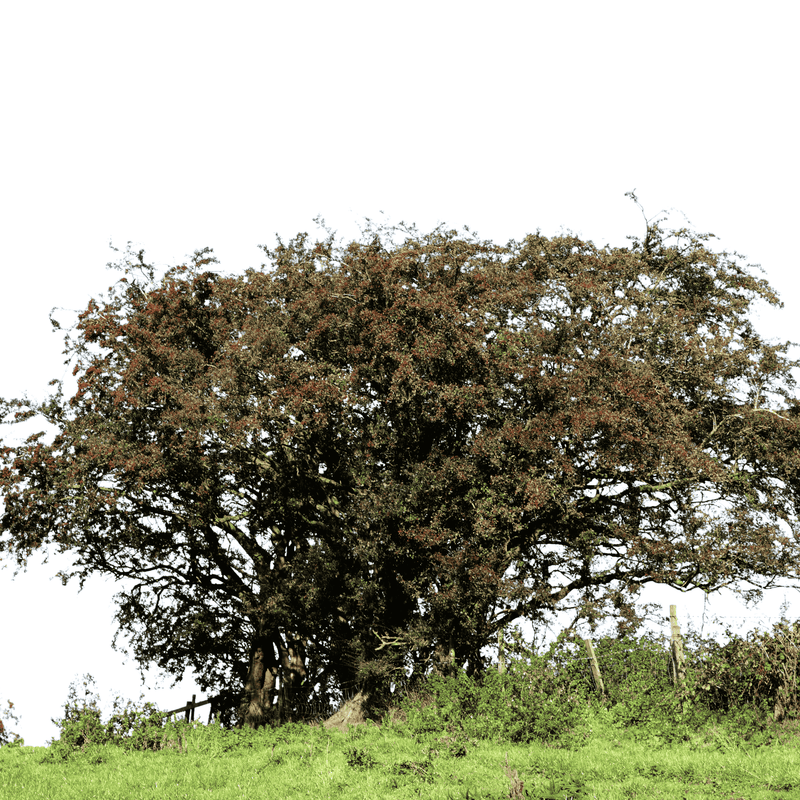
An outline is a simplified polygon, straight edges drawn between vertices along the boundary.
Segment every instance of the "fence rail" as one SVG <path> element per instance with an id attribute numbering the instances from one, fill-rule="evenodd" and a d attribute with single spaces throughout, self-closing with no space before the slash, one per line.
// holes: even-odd
<path id="1" fill-rule="evenodd" d="M 195 709 L 204 705 L 211 704 L 208 723 L 210 724 L 216 709 L 215 705 L 220 696 L 216 696 L 200 702 L 196 702 L 196 695 L 193 694 L 191 700 L 184 706 L 175 710 L 161 713 L 168 718 L 175 714 L 185 712 L 185 721 L 195 720 Z"/>
<path id="2" fill-rule="evenodd" d="M 184 713 L 185 722 L 194 721 L 196 708 L 206 705 L 211 704 L 208 720 L 209 726 L 216 712 L 221 710 L 219 702 L 222 695 L 218 695 L 199 702 L 196 701 L 196 694 L 182 707 L 169 711 L 159 712 L 163 717 L 170 718 L 176 714 Z M 322 702 L 293 702 L 288 698 L 289 705 L 293 708 L 297 708 L 311 716 L 329 716 L 336 712 L 341 706 Z M 300 689 L 285 689 L 284 692 L 291 692 L 297 695 L 302 694 Z M 342 705 L 348 698 L 348 692 L 343 692 Z"/>

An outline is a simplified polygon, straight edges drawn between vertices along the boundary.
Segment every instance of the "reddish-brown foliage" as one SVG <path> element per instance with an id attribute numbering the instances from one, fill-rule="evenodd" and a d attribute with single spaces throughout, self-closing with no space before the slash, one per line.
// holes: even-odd
<path id="1" fill-rule="evenodd" d="M 208 248 L 157 280 L 140 253 L 106 300 L 89 302 L 65 351 L 75 362 L 78 390 L 66 403 L 59 391 L 41 406 L 22 399 L 4 403 L 5 415 L 39 413 L 59 430 L 50 445 L 36 438 L 2 450 L 3 536 L 21 564 L 32 550 L 52 540 L 79 556 L 79 578 L 98 571 L 137 581 L 135 591 L 119 598 L 119 628 L 131 632 L 136 659 L 179 673 L 191 662 L 205 691 L 243 678 L 257 649 L 261 676 L 283 674 L 292 686 L 388 675 L 407 662 L 419 669 L 452 651 L 472 672 L 500 627 L 521 617 L 539 620 L 556 608 L 574 607 L 577 620 L 616 616 L 621 632 L 636 628 L 635 595 L 649 581 L 713 590 L 735 580 L 797 575 L 798 409 L 786 346 L 763 343 L 746 318 L 753 298 L 779 304 L 775 293 L 731 256 L 706 250 L 708 236 L 676 231 L 673 244 L 655 222 L 628 248 L 597 248 L 572 236 L 530 236 L 502 247 L 442 229 L 393 244 L 382 229 L 337 251 L 332 236 L 309 247 L 306 234 L 266 252 L 272 266 L 229 278 L 212 271 Z M 781 520 L 791 528 L 794 540 L 780 534 Z"/>

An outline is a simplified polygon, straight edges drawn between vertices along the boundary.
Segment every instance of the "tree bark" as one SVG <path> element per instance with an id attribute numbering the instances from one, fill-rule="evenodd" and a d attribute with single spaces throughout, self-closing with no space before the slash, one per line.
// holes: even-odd
<path id="1" fill-rule="evenodd" d="M 437 641 L 435 647 L 435 661 L 434 668 L 436 673 L 444 677 L 455 675 L 457 671 L 455 653 L 453 646 L 452 636 L 446 641 Z"/>
<path id="2" fill-rule="evenodd" d="M 252 646 L 249 668 L 239 708 L 240 727 L 259 728 L 272 721 L 274 715 L 272 700 L 279 668 L 275 653 L 272 637 L 260 636 L 255 639 Z"/>
<path id="3" fill-rule="evenodd" d="M 278 638 L 278 647 L 280 656 L 281 678 L 281 684 L 279 694 L 279 706 L 277 710 L 278 721 L 282 723 L 291 719 L 291 710 L 297 698 L 298 691 L 307 677 L 306 662 L 306 649 L 307 639 L 303 637 L 287 638 L 286 644 Z"/>

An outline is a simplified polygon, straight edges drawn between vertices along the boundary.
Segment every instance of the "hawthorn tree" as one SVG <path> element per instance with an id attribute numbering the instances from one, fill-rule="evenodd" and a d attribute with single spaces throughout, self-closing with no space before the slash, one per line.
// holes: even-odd
<path id="1" fill-rule="evenodd" d="M 537 233 L 502 246 L 438 228 L 424 237 L 405 227 L 405 241 L 394 245 L 385 229 L 368 229 L 363 241 L 336 248 L 333 234 L 312 244 L 304 233 L 266 253 L 272 265 L 227 278 L 207 268 L 215 261 L 207 248 L 158 279 L 139 253 L 105 300 L 89 302 L 64 350 L 79 376 L 77 394 L 65 402 L 60 387 L 47 402 L 6 401 L 6 419 L 41 415 L 58 429 L 51 445 L 35 434 L 20 446 L 2 448 L 3 534 L 19 563 L 47 542 L 77 554 L 80 580 L 95 571 L 136 580 L 134 591 L 118 597 L 120 629 L 130 632 L 136 659 L 179 675 L 191 663 L 204 690 L 221 688 L 240 698 L 238 724 L 258 725 L 273 716 L 278 677 L 284 703 L 303 702 L 359 681 L 375 695 L 401 670 L 484 670 L 482 651 L 508 623 L 574 608 L 576 622 L 616 618 L 620 635 L 641 625 L 634 598 L 647 582 L 712 591 L 743 579 L 756 586 L 748 600 L 780 578 L 798 578 L 798 410 L 788 346 L 763 342 L 747 318 L 756 297 L 780 306 L 776 293 L 730 255 L 707 250 L 708 234 L 663 230 L 657 220 L 628 247 L 600 249 L 569 234 L 549 239 Z"/>

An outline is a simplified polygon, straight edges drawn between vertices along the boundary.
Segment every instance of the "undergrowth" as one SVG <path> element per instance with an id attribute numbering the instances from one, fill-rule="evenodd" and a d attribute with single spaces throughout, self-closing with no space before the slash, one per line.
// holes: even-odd
<path id="1" fill-rule="evenodd" d="M 594 645 L 606 691 L 598 693 L 576 638 L 562 633 L 543 655 L 535 655 L 518 637 L 509 643 L 507 670 L 487 669 L 481 676 L 431 675 L 371 723 L 410 738 L 426 748 L 424 757 L 397 762 L 390 768 L 398 777 L 411 775 L 424 782 L 434 779 L 437 758 L 462 758 L 482 742 L 516 745 L 538 742 L 549 748 L 578 751 L 597 739 L 622 744 L 634 740 L 656 750 L 679 745 L 691 750 L 732 752 L 743 746 L 758 748 L 798 738 L 797 676 L 800 624 L 780 622 L 771 634 L 751 634 L 746 640 L 733 637 L 725 647 L 695 639 L 686 645 L 686 673 L 682 686 L 673 684 L 663 644 L 649 637 L 602 638 Z M 112 746 L 123 751 L 167 751 L 217 756 L 271 744 L 274 763 L 279 763 L 281 747 L 299 738 L 330 747 L 329 730 L 294 721 L 259 730 L 226 728 L 217 719 L 213 725 L 167 720 L 152 703 L 123 704 L 117 697 L 110 720 L 102 722 L 98 699 L 91 693 L 92 676 L 85 675 L 82 698 L 73 684 L 61 718 L 53 720 L 60 732 L 42 756 L 42 764 L 79 760 L 101 765 L 112 756 Z M 584 777 L 566 772 L 551 776 L 552 794 L 530 794 L 516 770 L 505 764 L 510 798 L 584 796 Z M 364 772 L 376 768 L 376 755 L 358 743 L 365 729 L 351 729 L 344 754 L 349 768 Z"/>

